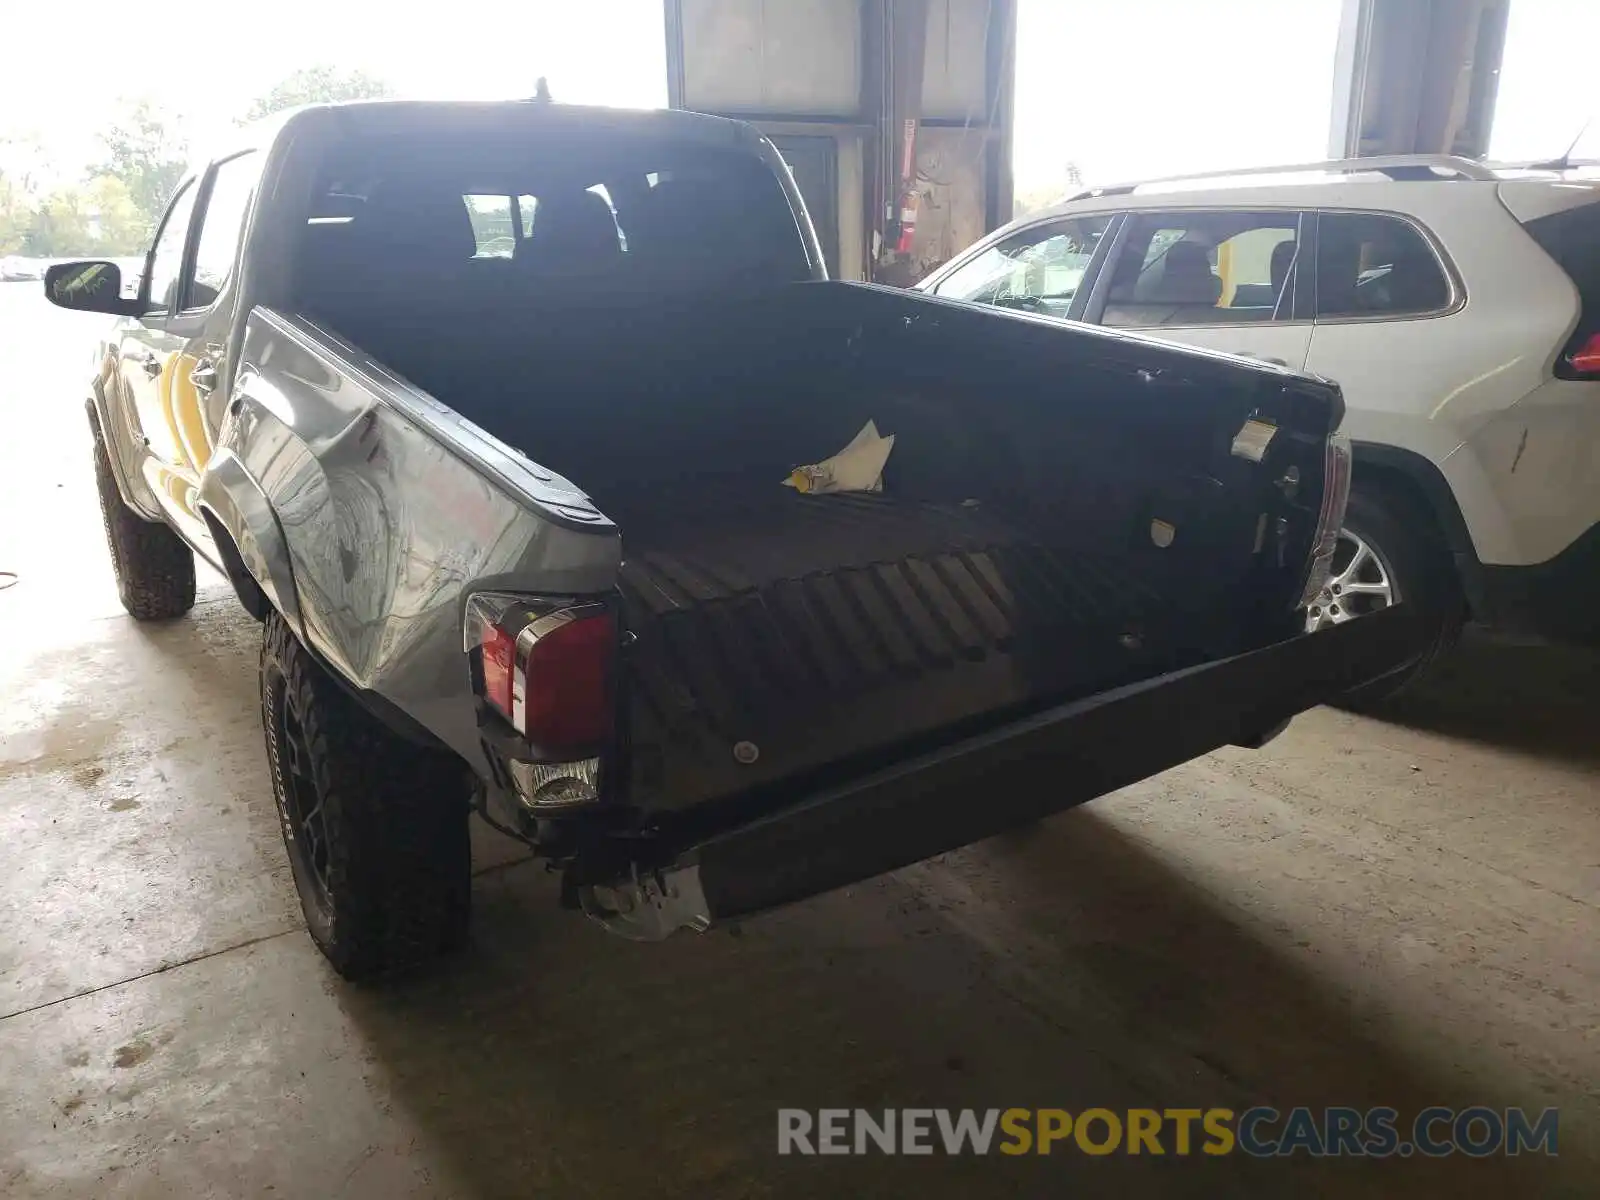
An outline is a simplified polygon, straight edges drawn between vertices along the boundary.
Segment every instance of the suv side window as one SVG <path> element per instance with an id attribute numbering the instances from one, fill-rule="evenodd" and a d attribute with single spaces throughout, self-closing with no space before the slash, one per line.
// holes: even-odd
<path id="1" fill-rule="evenodd" d="M 1279 322 L 1293 320 L 1295 283 L 1301 242 L 1300 213 L 1292 211 L 1208 211 L 1187 213 L 1131 213 L 1123 242 L 1112 265 L 1102 324 L 1127 327 L 1150 327 Z"/>
<path id="2" fill-rule="evenodd" d="M 260 156 L 253 151 L 219 162 L 213 173 L 211 189 L 201 221 L 192 279 L 185 300 L 185 309 L 202 310 L 213 304 L 232 273 L 237 255 L 245 217 L 253 197 L 260 171 Z"/>
<path id="3" fill-rule="evenodd" d="M 1317 261 L 1317 315 L 1318 319 L 1414 315 L 1437 312 L 1449 306 L 1452 290 L 1437 256 L 1423 235 L 1409 222 L 1385 215 L 1324 212 L 1319 215 Z"/>
<path id="4" fill-rule="evenodd" d="M 149 308 L 147 315 L 172 312 L 177 304 L 186 241 L 196 194 L 195 180 L 189 179 L 182 184 L 169 208 L 153 247 L 148 270 L 149 279 L 147 292 Z"/>
<path id="5" fill-rule="evenodd" d="M 1093 255 L 1111 220 L 1110 214 L 1068 219 L 1035 226 L 994 244 L 955 271 L 931 290 L 943 298 L 1018 308 L 1060 317 L 1066 316 Z"/>

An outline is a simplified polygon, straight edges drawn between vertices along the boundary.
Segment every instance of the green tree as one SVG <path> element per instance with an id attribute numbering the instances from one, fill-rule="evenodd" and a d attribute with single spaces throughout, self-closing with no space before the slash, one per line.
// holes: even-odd
<path id="1" fill-rule="evenodd" d="M 91 251 L 93 239 L 90 218 L 83 195 L 75 188 L 61 188 L 45 197 L 34 212 L 22 238 L 22 252 L 37 257 L 69 257 Z"/>
<path id="2" fill-rule="evenodd" d="M 122 257 L 142 254 L 148 247 L 145 218 L 138 210 L 126 186 L 120 179 L 102 175 L 91 179 L 84 189 L 84 202 L 88 216 L 92 242 L 84 251 L 106 257 Z"/>
<path id="3" fill-rule="evenodd" d="M 33 175 L 42 158 L 37 140 L 24 134 L 0 135 L 0 188 L 0 255 L 19 253 L 22 249 L 24 236 L 31 225 L 38 206 L 38 189 Z"/>
<path id="4" fill-rule="evenodd" d="M 145 100 L 134 103 L 125 117 L 100 136 L 109 157 L 90 172 L 91 177 L 108 177 L 121 182 L 138 218 L 138 242 L 142 245 L 150 239 L 165 207 L 186 170 L 187 146 L 172 120 Z"/>
<path id="5" fill-rule="evenodd" d="M 243 118 L 244 122 L 255 121 L 286 109 L 308 104 L 387 97 L 394 91 L 385 81 L 367 75 L 359 70 L 342 72 L 324 63 L 295 71 L 277 84 L 265 95 L 254 102 Z"/>
<path id="6" fill-rule="evenodd" d="M 9 255 L 22 249 L 24 237 L 32 222 L 34 210 L 31 200 L 20 183 L 13 182 L 4 172 L 0 172 L 0 255 Z"/>

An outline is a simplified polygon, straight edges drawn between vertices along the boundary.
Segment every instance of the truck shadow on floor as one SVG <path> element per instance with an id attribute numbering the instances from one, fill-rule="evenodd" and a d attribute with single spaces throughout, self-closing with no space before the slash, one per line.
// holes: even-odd
<path id="1" fill-rule="evenodd" d="M 1452 655 L 1441 663 L 1435 675 L 1372 713 L 1380 719 L 1448 736 L 1464 738 L 1585 765 L 1600 765 L 1600 740 L 1595 733 L 1595 713 L 1600 710 L 1600 651 L 1572 647 L 1519 644 L 1470 630 Z"/>
<path id="2" fill-rule="evenodd" d="M 1534 1103 L 1510 1086 L 1427 1061 L 1305 965 L 1242 927 L 1201 890 L 1090 810 L 748 923 L 742 931 L 630 946 L 554 909 L 554 882 L 524 865 L 478 877 L 475 950 L 432 977 L 386 992 L 339 989 L 399 1103 L 479 1195 L 612 1196 L 642 1188 L 657 1196 L 1033 1196 L 1045 1194 L 1345 1196 L 1558 1194 L 1550 1160 L 1398 1160 L 1364 1163 L 1166 1155 L 1094 1159 L 1067 1145 L 1049 1157 L 809 1158 L 776 1156 L 778 1107 L 1221 1107 L 1389 1104 L 1408 1114 L 1427 1104 Z"/>

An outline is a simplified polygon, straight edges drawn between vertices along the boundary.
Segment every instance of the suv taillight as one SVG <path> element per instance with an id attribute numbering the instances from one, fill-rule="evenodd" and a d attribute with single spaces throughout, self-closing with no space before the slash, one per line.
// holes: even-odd
<path id="1" fill-rule="evenodd" d="M 612 719 L 610 682 L 617 641 L 615 615 L 606 605 L 592 602 L 551 600 L 498 593 L 477 593 L 469 599 L 464 627 L 464 648 L 474 661 L 474 682 L 482 699 L 528 743 L 534 761 L 561 761 L 594 755 L 610 730 Z"/>
<path id="2" fill-rule="evenodd" d="M 1565 356 L 1565 363 L 1574 376 L 1589 379 L 1600 378 L 1600 331 L 1588 336 Z"/>
<path id="3" fill-rule="evenodd" d="M 1322 502 L 1314 539 L 1310 566 L 1298 607 L 1307 607 L 1316 597 L 1329 580 L 1348 501 L 1352 471 L 1352 450 L 1348 438 L 1341 434 L 1331 434 L 1328 439 L 1325 455 Z"/>

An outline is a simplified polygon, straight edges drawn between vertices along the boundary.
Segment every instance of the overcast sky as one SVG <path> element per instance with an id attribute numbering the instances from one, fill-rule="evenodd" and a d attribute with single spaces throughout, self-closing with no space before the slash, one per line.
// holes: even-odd
<path id="1" fill-rule="evenodd" d="M 645 106 L 666 103 L 661 0 L 523 0 L 507 7 L 461 6 L 458 19 L 410 17 L 423 8 L 356 0 L 275 0 L 264 10 L 166 0 L 157 24 L 141 20 L 125 0 L 73 0 L 59 7 L 32 0 L 4 0 L 5 49 L 0 62 L 0 137 L 36 137 L 68 178 L 99 152 L 94 135 L 118 97 L 142 93 L 189 118 L 197 136 L 223 126 L 292 69 L 322 62 L 383 77 L 408 96 L 478 98 L 527 96 L 542 73 L 559 100 Z M 1333 49 L 1341 0 L 1020 0 L 1015 160 L 1019 192 L 1057 180 L 1067 162 L 1076 162 L 1090 182 L 1323 157 L 1327 148 Z M 1492 151 L 1507 158 L 1557 154 L 1600 105 L 1600 78 L 1591 61 L 1600 40 L 1600 4 L 1593 0 L 1514 0 Z M 1599 121 L 1579 148 L 1600 157 Z M 159 30 L 184 31 L 164 46 Z"/>

